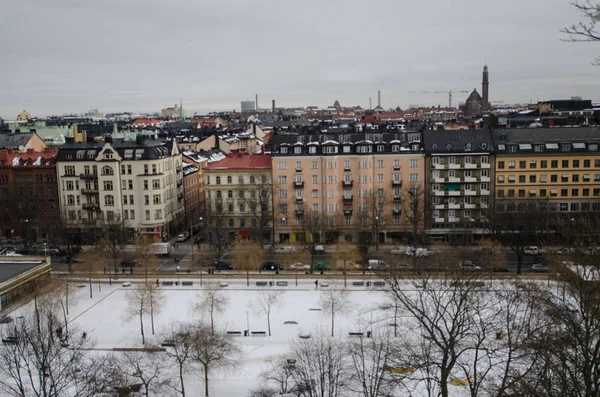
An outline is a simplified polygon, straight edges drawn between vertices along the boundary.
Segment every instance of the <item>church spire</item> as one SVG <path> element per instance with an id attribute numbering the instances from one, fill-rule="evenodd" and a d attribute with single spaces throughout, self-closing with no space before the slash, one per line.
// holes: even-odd
<path id="1" fill-rule="evenodd" d="M 482 93 L 482 111 L 485 112 L 492 110 L 489 101 L 489 75 L 488 68 L 487 64 L 485 64 L 483 70 Z"/>
<path id="2" fill-rule="evenodd" d="M 182 99 L 180 98 L 179 115 L 180 120 L 184 121 L 184 110 L 182 104 Z"/>

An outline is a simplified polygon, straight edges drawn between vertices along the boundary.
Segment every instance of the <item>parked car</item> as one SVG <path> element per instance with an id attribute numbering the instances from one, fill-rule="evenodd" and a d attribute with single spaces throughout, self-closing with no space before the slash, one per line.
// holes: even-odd
<path id="1" fill-rule="evenodd" d="M 524 248 L 524 254 L 527 255 L 539 255 L 540 251 L 538 247 L 536 246 L 529 246 Z"/>
<path id="2" fill-rule="evenodd" d="M 314 245 L 313 252 L 315 254 L 323 254 L 325 253 L 325 249 L 323 245 L 316 245 L 315 247 Z"/>
<path id="3" fill-rule="evenodd" d="M 272 271 L 279 270 L 283 270 L 283 266 L 275 262 L 271 261 L 268 261 L 263 263 L 262 270 Z"/>
<path id="4" fill-rule="evenodd" d="M 131 282 L 123 282 L 122 285 L 124 287 L 131 287 L 132 283 L 131 285 Z"/>
<path id="5" fill-rule="evenodd" d="M 408 247 L 410 248 L 406 250 L 406 255 L 409 256 L 424 257 L 428 257 L 429 255 L 427 248 L 419 248 L 415 249 L 412 247 Z"/>
<path id="6" fill-rule="evenodd" d="M 575 253 L 576 251 L 576 249 L 574 248 L 565 247 L 556 252 L 559 254 L 568 254 Z"/>
<path id="7" fill-rule="evenodd" d="M 134 259 L 128 258 L 121 260 L 121 267 L 132 267 L 136 266 L 137 262 Z"/>
<path id="8" fill-rule="evenodd" d="M 475 264 L 471 261 L 470 260 L 460 261 L 459 266 L 460 268 L 467 271 L 480 271 L 481 269 L 481 267 Z"/>
<path id="9" fill-rule="evenodd" d="M 499 266 L 492 268 L 492 271 L 495 272 L 507 272 L 511 271 L 506 267 L 502 266 Z"/>
<path id="10" fill-rule="evenodd" d="M 190 236 L 188 232 L 184 232 L 184 233 L 179 234 L 176 239 L 176 242 L 184 242 L 188 240 Z"/>
<path id="11" fill-rule="evenodd" d="M 277 253 L 288 253 L 296 251 L 294 246 L 279 246 L 281 247 L 277 247 L 275 251 Z"/>
<path id="12" fill-rule="evenodd" d="M 306 264 L 298 263 L 294 263 L 296 264 L 292 264 L 290 267 L 291 270 L 299 270 L 306 271 L 310 270 L 310 265 Z"/>
<path id="13" fill-rule="evenodd" d="M 407 250 L 405 247 L 398 247 L 394 248 L 389 252 L 393 255 L 401 255 L 406 254 Z"/>
<path id="14" fill-rule="evenodd" d="M 222 261 L 216 261 L 215 264 L 215 269 L 218 270 L 232 270 L 233 268 L 233 267 L 230 263 Z"/>
<path id="15" fill-rule="evenodd" d="M 317 271 L 326 271 L 330 270 L 330 266 L 327 264 L 323 262 L 316 262 L 314 266 L 314 270 Z"/>
<path id="16" fill-rule="evenodd" d="M 366 268 L 369 270 L 379 269 L 380 268 L 385 267 L 385 264 L 383 260 L 373 259 L 369 259 L 366 264 Z"/>
<path id="17" fill-rule="evenodd" d="M 533 272 L 546 273 L 550 270 L 545 266 L 541 264 L 533 264 L 531 268 L 531 269 Z"/>

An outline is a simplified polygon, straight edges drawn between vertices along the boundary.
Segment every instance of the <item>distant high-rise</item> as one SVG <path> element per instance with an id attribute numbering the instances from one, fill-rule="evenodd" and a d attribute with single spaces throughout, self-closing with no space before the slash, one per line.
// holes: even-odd
<path id="1" fill-rule="evenodd" d="M 482 93 L 482 112 L 486 112 L 491 110 L 491 108 L 489 100 L 489 74 L 487 65 L 485 65 L 483 70 Z"/>
<path id="2" fill-rule="evenodd" d="M 241 101 L 241 112 L 244 113 L 250 113 L 255 112 L 256 108 L 256 104 L 255 101 L 245 100 L 246 101 Z"/>

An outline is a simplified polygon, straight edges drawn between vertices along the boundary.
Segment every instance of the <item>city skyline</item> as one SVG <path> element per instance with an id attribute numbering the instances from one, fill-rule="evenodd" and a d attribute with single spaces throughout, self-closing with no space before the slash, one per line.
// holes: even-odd
<path id="1" fill-rule="evenodd" d="M 55 1 L 51 4 L 9 0 L 2 28 L 3 36 L 13 38 L 0 44 L 3 55 L 0 116 L 12 120 L 23 108 L 38 117 L 71 113 L 83 113 L 94 107 L 103 112 L 155 112 L 182 99 L 186 114 L 239 110 L 240 100 L 259 98 L 259 106 L 269 109 L 274 98 L 278 107 L 312 106 L 327 107 L 338 99 L 343 107 L 358 105 L 368 109 L 370 96 L 377 103 L 377 90 L 382 90 L 382 107 L 447 106 L 449 96 L 442 94 L 414 94 L 409 91 L 454 91 L 453 104 L 464 101 L 468 95 L 456 91 L 481 90 L 481 71 L 486 62 L 490 71 L 490 102 L 524 103 L 578 96 L 596 101 L 600 99 L 594 96 L 600 87 L 599 68 L 591 65 L 595 55 L 593 43 L 566 43 L 559 29 L 581 20 L 582 16 L 565 0 L 530 0 L 524 4 L 515 0 L 494 4 L 481 4 L 463 0 L 406 5 L 384 0 L 369 6 L 357 1 L 322 4 L 311 0 L 295 7 L 270 0 L 213 2 L 180 1 L 175 4 L 130 0 L 125 4 L 113 1 L 82 5 L 68 0 Z"/>

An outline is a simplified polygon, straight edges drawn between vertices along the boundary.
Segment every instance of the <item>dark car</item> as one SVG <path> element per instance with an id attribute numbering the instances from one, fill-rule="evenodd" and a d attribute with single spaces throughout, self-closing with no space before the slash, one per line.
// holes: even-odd
<path id="1" fill-rule="evenodd" d="M 135 267 L 137 263 L 137 261 L 133 259 L 129 258 L 126 258 L 121 261 L 121 267 Z"/>
<path id="2" fill-rule="evenodd" d="M 231 264 L 227 262 L 221 261 L 216 261 L 215 264 L 215 269 L 218 270 L 232 270 L 233 268 Z"/>
<path id="3" fill-rule="evenodd" d="M 269 270 L 273 271 L 278 270 L 282 270 L 283 268 L 283 266 L 275 262 L 269 261 L 265 262 L 264 261 L 262 268 L 264 270 Z"/>
<path id="4" fill-rule="evenodd" d="M 497 266 L 492 269 L 493 272 L 510 272 L 510 271 L 507 267 L 501 266 Z"/>

